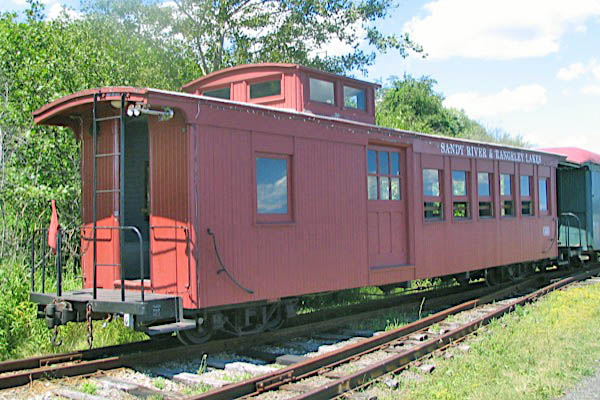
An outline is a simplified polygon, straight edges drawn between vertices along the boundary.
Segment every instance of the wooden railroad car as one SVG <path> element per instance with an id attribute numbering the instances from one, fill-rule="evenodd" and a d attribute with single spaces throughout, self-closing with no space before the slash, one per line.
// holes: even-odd
<path id="1" fill-rule="evenodd" d="M 511 274 L 557 257 L 556 228 L 556 169 L 563 156 L 542 152 L 384 128 L 375 125 L 375 92 L 377 85 L 292 64 L 257 64 L 231 68 L 197 79 L 176 92 L 147 88 L 111 87 L 78 92 L 49 103 L 34 113 L 35 124 L 69 126 L 81 144 L 82 206 L 81 253 L 84 287 L 81 291 L 44 293 L 35 287 L 31 297 L 51 326 L 110 313 L 123 314 L 128 325 L 152 334 L 176 331 L 185 342 L 203 341 L 213 330 L 220 329 L 239 335 L 276 327 L 293 312 L 297 297 L 308 294 L 374 285 L 384 287 L 422 278 L 452 276 L 464 280 L 476 273 L 497 280 L 499 266 L 511 266 Z"/>

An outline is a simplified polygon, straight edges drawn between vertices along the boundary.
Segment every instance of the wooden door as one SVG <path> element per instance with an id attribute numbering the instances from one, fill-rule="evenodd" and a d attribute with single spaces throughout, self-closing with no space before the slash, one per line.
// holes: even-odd
<path id="1" fill-rule="evenodd" d="M 369 265 L 371 267 L 403 265 L 408 263 L 407 226 L 406 199 L 406 158 L 404 149 L 376 146 L 368 146 L 367 153 L 368 223 L 368 243 Z"/>

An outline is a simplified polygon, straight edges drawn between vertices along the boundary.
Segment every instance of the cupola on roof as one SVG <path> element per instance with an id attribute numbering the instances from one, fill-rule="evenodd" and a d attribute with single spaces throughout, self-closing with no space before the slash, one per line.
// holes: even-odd
<path id="1" fill-rule="evenodd" d="M 375 91 L 380 85 L 313 69 L 296 64 L 274 63 L 262 63 L 237 66 L 214 72 L 183 85 L 182 90 L 189 93 L 235 101 L 266 105 L 279 108 L 292 109 L 298 111 L 374 124 L 375 120 Z"/>

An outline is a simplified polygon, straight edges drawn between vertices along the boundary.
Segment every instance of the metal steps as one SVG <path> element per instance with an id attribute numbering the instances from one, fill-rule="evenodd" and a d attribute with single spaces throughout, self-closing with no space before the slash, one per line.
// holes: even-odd
<path id="1" fill-rule="evenodd" d="M 191 330 L 196 328 L 196 322 L 193 320 L 182 320 L 184 321 L 170 323 L 162 325 L 157 325 L 147 328 L 146 333 L 151 336 L 156 335 L 169 333 L 186 330 Z"/>

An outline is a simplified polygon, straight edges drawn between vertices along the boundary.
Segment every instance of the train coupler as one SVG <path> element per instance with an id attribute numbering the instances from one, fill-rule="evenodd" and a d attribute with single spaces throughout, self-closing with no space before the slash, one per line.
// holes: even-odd
<path id="1" fill-rule="evenodd" d="M 46 305 L 44 312 L 46 324 L 49 329 L 51 329 L 60 325 L 66 325 L 67 322 L 74 321 L 76 320 L 76 313 L 74 312 L 72 304 L 68 302 L 55 302 L 50 304 Z"/>

